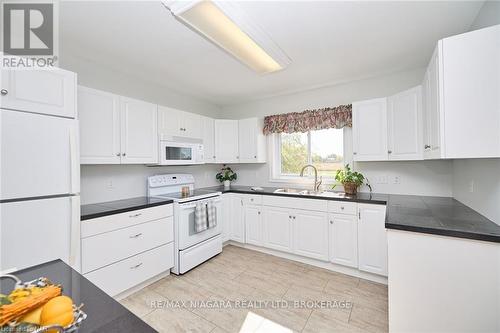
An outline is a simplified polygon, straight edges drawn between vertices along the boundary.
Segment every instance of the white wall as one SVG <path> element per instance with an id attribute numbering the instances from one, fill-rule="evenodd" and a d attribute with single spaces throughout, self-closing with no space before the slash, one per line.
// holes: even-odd
<path id="1" fill-rule="evenodd" d="M 274 97 L 245 104 L 222 107 L 222 117 L 233 118 L 241 118 L 253 116 L 261 117 L 273 114 L 302 111 L 306 109 L 325 107 L 351 103 L 355 101 L 386 96 L 396 93 L 420 84 L 423 76 L 424 69 L 417 69 L 387 76 L 331 86 L 294 94 Z M 452 196 L 452 188 L 451 161 L 420 161 L 416 162 L 370 162 L 356 163 L 354 167 L 365 174 L 371 182 L 374 191 L 383 193 L 445 196 Z M 237 184 L 268 186 L 297 186 L 297 184 L 285 184 L 270 181 L 269 170 L 269 164 L 263 165 L 245 165 L 241 164 L 233 166 L 238 175 Z M 345 156 L 353 154 L 349 145 L 351 132 L 347 129 L 345 141 L 346 143 Z M 387 183 L 378 183 L 379 176 L 385 176 Z M 394 184 L 393 180 L 396 175 L 400 178 L 400 184 Z M 312 186 L 309 184 L 300 184 L 304 186 Z"/>
<path id="2" fill-rule="evenodd" d="M 457 160 L 453 161 L 453 196 L 458 200 L 500 225 L 500 159 L 474 159 L 472 160 Z"/>
<path id="3" fill-rule="evenodd" d="M 483 5 L 471 26 L 471 30 L 475 30 L 494 25 L 500 24 L 500 1 L 486 1 Z"/>
<path id="4" fill-rule="evenodd" d="M 194 175 L 196 186 L 201 187 L 213 186 L 219 184 L 215 177 L 219 167 L 218 165 L 206 165 L 170 167 L 148 167 L 141 165 L 86 165 L 81 167 L 81 198 L 82 204 L 88 204 L 129 198 L 142 196 L 146 196 L 147 192 L 146 187 L 147 177 L 151 175 L 171 173 L 190 173 Z"/>
<path id="5" fill-rule="evenodd" d="M 78 84 L 93 88 L 147 101 L 153 103 L 213 117 L 218 117 L 220 112 L 219 106 L 210 103 L 192 96 L 177 92 L 165 87 L 142 80 L 124 73 L 115 71 L 109 68 L 75 56 L 62 52 L 61 61 L 61 67 L 74 72 L 78 73 Z"/>

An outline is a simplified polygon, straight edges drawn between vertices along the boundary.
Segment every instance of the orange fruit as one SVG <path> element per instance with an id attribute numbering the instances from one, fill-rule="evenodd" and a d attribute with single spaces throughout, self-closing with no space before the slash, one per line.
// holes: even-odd
<path id="1" fill-rule="evenodd" d="M 73 302 L 71 298 L 67 296 L 59 296 L 52 299 L 45 304 L 42 308 L 40 316 L 40 326 L 59 325 L 65 327 L 69 325 L 73 322 L 74 318 L 73 311 Z"/>

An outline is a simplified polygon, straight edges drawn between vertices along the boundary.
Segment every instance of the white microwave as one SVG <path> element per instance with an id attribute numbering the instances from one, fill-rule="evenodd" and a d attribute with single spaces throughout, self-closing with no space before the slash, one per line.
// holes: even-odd
<path id="1" fill-rule="evenodd" d="M 204 164 L 204 154 L 203 141 L 200 139 L 160 135 L 159 142 L 159 165 L 179 165 L 200 164 Z"/>

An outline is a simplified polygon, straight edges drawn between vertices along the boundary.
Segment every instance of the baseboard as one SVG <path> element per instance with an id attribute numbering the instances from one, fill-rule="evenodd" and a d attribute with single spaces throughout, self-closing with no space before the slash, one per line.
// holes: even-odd
<path id="1" fill-rule="evenodd" d="M 292 254 L 270 249 L 252 245 L 239 243 L 234 241 L 229 240 L 223 243 L 223 246 L 232 245 L 256 251 L 299 262 L 332 271 L 341 273 L 352 276 L 387 285 L 388 281 L 387 277 L 361 271 L 357 269 L 336 264 L 321 261 Z"/>
<path id="2" fill-rule="evenodd" d="M 157 275 L 145 281 L 140 284 L 133 287 L 125 291 L 124 291 L 117 295 L 112 297 L 116 300 L 119 301 L 129 296 L 162 279 L 170 275 L 170 270 L 166 271 L 168 272 L 164 272 Z"/>

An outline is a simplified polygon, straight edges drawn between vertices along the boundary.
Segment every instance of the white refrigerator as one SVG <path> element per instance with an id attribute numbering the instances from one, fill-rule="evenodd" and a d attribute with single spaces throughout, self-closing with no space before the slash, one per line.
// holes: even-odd
<path id="1" fill-rule="evenodd" d="M 59 258 L 79 270 L 80 266 L 80 175 L 78 135 L 78 121 L 70 116 L 53 115 L 0 109 L 0 264 L 0 271 L 7 271 L 21 269 Z"/>

